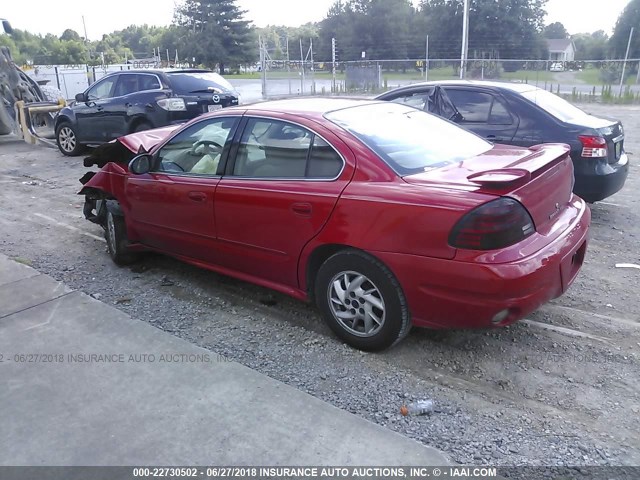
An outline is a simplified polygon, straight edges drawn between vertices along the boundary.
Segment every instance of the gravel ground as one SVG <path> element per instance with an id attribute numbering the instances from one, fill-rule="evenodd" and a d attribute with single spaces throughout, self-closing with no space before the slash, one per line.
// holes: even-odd
<path id="1" fill-rule="evenodd" d="M 496 330 L 431 331 L 416 329 L 396 348 L 377 354 L 360 353 L 340 343 L 329 331 L 314 308 L 265 289 L 151 254 L 131 268 L 117 268 L 108 258 L 100 227 L 83 220 L 77 180 L 85 171 L 80 158 L 63 158 L 57 151 L 28 145 L 0 136 L 0 251 L 161 329 L 216 352 L 364 418 L 446 452 L 455 462 L 472 465 L 571 465 L 640 465 L 639 396 L 640 299 L 636 290 L 640 277 L 639 270 L 614 268 L 617 262 L 640 263 L 640 176 L 633 168 L 625 190 L 593 207 L 593 227 L 585 267 L 568 293 L 516 325 Z M 640 108 L 591 105 L 586 110 L 619 117 L 626 127 L 626 147 L 634 164 L 640 151 Z M 421 399 L 434 399 L 436 412 L 428 416 L 404 417 L 398 412 L 401 404 Z"/>

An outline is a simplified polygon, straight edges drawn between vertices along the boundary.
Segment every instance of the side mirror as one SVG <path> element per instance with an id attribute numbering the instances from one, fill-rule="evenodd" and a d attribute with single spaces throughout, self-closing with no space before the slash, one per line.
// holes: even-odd
<path id="1" fill-rule="evenodd" d="M 87 96 L 84 94 L 86 93 L 79 93 L 75 95 L 75 100 L 80 103 L 87 102 Z"/>
<path id="2" fill-rule="evenodd" d="M 151 171 L 152 163 L 153 156 L 148 153 L 144 153 L 138 155 L 131 160 L 128 167 L 130 172 L 136 175 L 139 175 L 148 173 Z"/>
<path id="3" fill-rule="evenodd" d="M 4 30 L 7 34 L 12 34 L 13 32 L 13 30 L 9 22 L 9 21 L 3 19 L 2 21 L 2 25 Z"/>

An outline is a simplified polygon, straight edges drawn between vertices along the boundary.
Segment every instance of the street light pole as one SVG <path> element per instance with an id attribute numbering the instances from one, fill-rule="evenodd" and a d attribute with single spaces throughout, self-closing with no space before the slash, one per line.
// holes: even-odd
<path id="1" fill-rule="evenodd" d="M 464 79 L 466 74 L 466 67 L 468 54 L 469 14 L 469 0 L 464 0 L 463 22 L 462 45 L 461 58 L 460 75 L 460 79 Z"/>
<path id="2" fill-rule="evenodd" d="M 634 32 L 634 27 L 632 27 L 630 31 L 627 48 L 626 50 L 625 57 L 622 70 L 619 91 L 619 96 L 622 96 L 626 66 L 629 54 L 631 44 Z"/>

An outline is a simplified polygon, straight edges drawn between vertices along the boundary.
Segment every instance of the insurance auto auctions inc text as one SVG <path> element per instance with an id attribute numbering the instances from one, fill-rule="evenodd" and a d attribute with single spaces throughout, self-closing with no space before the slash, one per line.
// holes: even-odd
<path id="1" fill-rule="evenodd" d="M 251 472 L 246 472 L 248 477 L 295 478 L 310 478 L 314 477 L 327 478 L 431 478 L 441 477 L 446 478 L 464 477 L 469 478 L 488 478 L 497 476 L 497 469 L 493 467 L 260 467 Z"/>

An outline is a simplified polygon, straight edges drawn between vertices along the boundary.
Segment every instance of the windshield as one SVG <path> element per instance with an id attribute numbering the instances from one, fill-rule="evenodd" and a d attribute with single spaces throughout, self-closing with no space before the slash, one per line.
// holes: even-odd
<path id="1" fill-rule="evenodd" d="M 174 91 L 181 94 L 190 93 L 198 93 L 211 91 L 212 93 L 233 92 L 234 90 L 233 86 L 221 76 L 214 72 L 170 72 L 168 75 Z M 218 92 L 213 91 L 217 88 Z"/>
<path id="2" fill-rule="evenodd" d="M 573 123 L 582 118 L 592 116 L 558 96 L 543 89 L 536 89 L 522 92 L 522 96 L 535 104 L 558 119 L 564 122 Z"/>
<path id="3" fill-rule="evenodd" d="M 352 133 L 370 148 L 392 168 L 398 175 L 403 176 L 419 173 L 477 156 L 491 149 L 492 145 L 476 135 L 434 115 L 407 106 L 389 102 L 347 108 L 326 114 L 326 118 Z"/>

